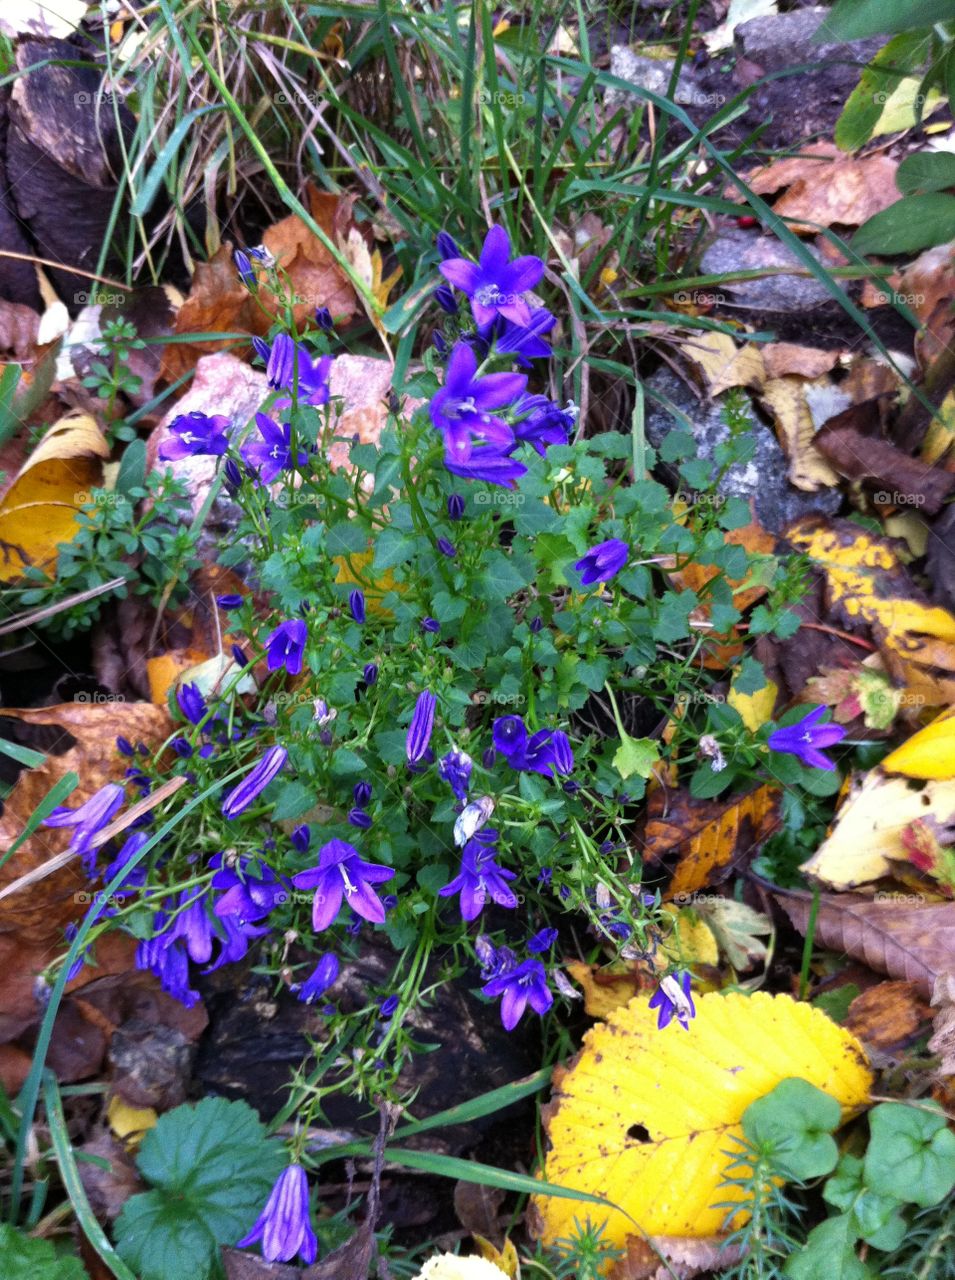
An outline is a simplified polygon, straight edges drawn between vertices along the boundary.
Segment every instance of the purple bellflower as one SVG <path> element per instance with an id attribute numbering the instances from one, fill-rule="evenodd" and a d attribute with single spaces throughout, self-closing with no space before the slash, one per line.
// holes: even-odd
<path id="1" fill-rule="evenodd" d="M 349 593 L 349 607 L 353 620 L 360 625 L 364 623 L 366 619 L 366 609 L 364 593 L 359 589 L 356 588 Z"/>
<path id="2" fill-rule="evenodd" d="M 176 461 L 187 457 L 204 456 L 222 456 L 228 448 L 227 432 L 231 425 L 230 419 L 223 415 L 208 415 L 196 411 L 175 417 L 169 427 L 170 436 L 160 445 L 158 456 L 161 461 Z"/>
<path id="3" fill-rule="evenodd" d="M 163 989 L 187 1008 L 192 1008 L 200 999 L 199 993 L 189 988 L 188 956 L 178 942 L 169 943 L 166 938 L 161 936 L 139 942 L 136 950 L 135 961 L 137 969 L 150 971 L 158 978 Z"/>
<path id="4" fill-rule="evenodd" d="M 474 351 L 467 343 L 459 342 L 453 348 L 447 367 L 444 384 L 430 401 L 429 408 L 433 424 L 444 436 L 447 459 L 465 464 L 471 457 L 475 444 L 484 443 L 500 453 L 514 448 L 515 436 L 511 427 L 491 411 L 510 405 L 526 388 L 526 376 L 515 373 L 498 373 L 477 377 L 478 360 Z"/>
<path id="5" fill-rule="evenodd" d="M 276 745 L 267 750 L 256 765 L 223 800 L 222 813 L 228 819 L 233 819 L 246 810 L 282 769 L 287 761 L 288 753 L 284 747 Z"/>
<path id="6" fill-rule="evenodd" d="M 527 473 L 527 468 L 522 462 L 488 445 L 473 447 L 466 462 L 456 459 L 445 453 L 445 467 L 450 473 L 462 479 L 481 481 L 510 489 L 516 488 L 516 480 Z"/>
<path id="7" fill-rule="evenodd" d="M 566 445 L 575 420 L 573 415 L 542 395 L 524 394 L 514 406 L 514 411 L 525 416 L 513 426 L 517 441 L 531 444 L 540 456 L 545 457 L 548 445 Z"/>
<path id="8" fill-rule="evenodd" d="M 545 968 L 539 960 L 528 959 L 515 967 L 493 978 L 482 987 L 482 993 L 491 998 L 502 997 L 501 1012 L 502 1024 L 509 1032 L 518 1024 L 528 1004 L 539 1015 L 544 1015 L 553 1003 L 553 996 L 547 985 Z"/>
<path id="9" fill-rule="evenodd" d="M 47 827 L 73 827 L 73 832 L 69 846 L 70 851 L 83 856 L 89 874 L 95 861 L 95 852 L 89 848 L 93 837 L 106 826 L 122 804 L 125 797 L 125 790 L 120 784 L 107 783 L 75 809 L 64 806 L 56 806 L 42 824 Z"/>
<path id="10" fill-rule="evenodd" d="M 440 759 L 438 765 L 438 774 L 451 788 L 456 798 L 462 801 L 466 799 L 468 788 L 474 762 L 468 754 L 456 749 L 449 752 Z"/>
<path id="11" fill-rule="evenodd" d="M 207 714 L 207 706 L 196 684 L 192 683 L 181 686 L 177 691 L 177 700 L 180 711 L 187 720 L 194 724 L 199 724 Z"/>
<path id="12" fill-rule="evenodd" d="M 269 672 L 283 667 L 291 675 L 297 675 L 302 671 L 303 656 L 308 637 L 307 627 L 304 621 L 295 619 L 282 622 L 267 637 L 266 644 Z"/>
<path id="13" fill-rule="evenodd" d="M 423 759 L 430 743 L 434 725 L 436 698 L 430 691 L 425 690 L 418 696 L 408 729 L 406 740 L 406 755 L 409 765 L 415 765 Z"/>
<path id="14" fill-rule="evenodd" d="M 556 317 L 545 308 L 541 307 L 533 311 L 526 325 L 516 324 L 504 321 L 495 327 L 495 351 L 501 354 L 513 354 L 521 368 L 529 368 L 531 359 L 547 357 L 551 356 L 551 347 L 542 339 L 541 334 L 550 332 L 556 324 Z"/>
<path id="15" fill-rule="evenodd" d="M 293 986 L 292 990 L 296 992 L 298 1000 L 309 1004 L 321 996 L 332 986 L 339 976 L 340 968 L 338 957 L 332 952 L 328 952 L 321 957 L 311 974 L 302 984 Z"/>
<path id="16" fill-rule="evenodd" d="M 695 1016 L 695 1007 L 691 992 L 691 975 L 685 971 L 664 977 L 649 1002 L 649 1007 L 658 1009 L 658 1029 L 664 1029 L 675 1015 L 681 1026 L 688 1030 L 689 1019 Z"/>
<path id="17" fill-rule="evenodd" d="M 472 921 L 481 913 L 489 898 L 502 907 L 517 908 L 518 901 L 506 882 L 515 880 L 515 874 L 501 867 L 495 860 L 495 850 L 492 844 L 486 842 L 486 837 L 496 833 L 486 832 L 484 836 L 469 840 L 462 852 L 461 863 L 458 875 L 438 891 L 440 896 L 447 897 L 460 894 L 460 912 L 463 920 Z"/>
<path id="18" fill-rule="evenodd" d="M 574 564 L 574 568 L 580 573 L 582 585 L 588 586 L 598 582 L 605 582 L 614 576 L 624 568 L 629 556 L 629 545 L 620 539 L 611 539 L 592 548 L 578 561 Z"/>
<path id="19" fill-rule="evenodd" d="M 360 916 L 373 923 L 384 923 L 385 909 L 372 886 L 394 878 L 394 870 L 390 867 L 364 862 L 355 847 L 335 837 L 321 848 L 317 866 L 296 875 L 291 879 L 296 888 L 315 891 L 312 914 L 312 921 L 314 932 L 321 932 L 333 923 L 343 902 Z"/>
<path id="20" fill-rule="evenodd" d="M 298 403 L 319 406 L 327 403 L 330 397 L 329 378 L 333 360 L 331 355 L 322 356 L 317 361 L 313 361 L 303 346 L 284 334 L 278 334 L 274 341 L 268 359 L 266 374 L 270 386 L 277 389 L 281 388 L 291 393 L 297 384 Z M 282 399 L 275 402 L 277 408 L 287 408 L 292 400 Z"/>
<path id="21" fill-rule="evenodd" d="M 190 959 L 197 963 L 206 963 L 211 959 L 214 930 L 213 922 L 206 910 L 206 892 L 201 889 L 181 890 L 178 902 L 178 909 L 169 928 L 160 936 L 167 946 L 181 939 Z"/>
<path id="22" fill-rule="evenodd" d="M 214 913 L 220 919 L 234 915 L 240 924 L 258 920 L 269 914 L 277 904 L 287 898 L 288 884 L 265 864 L 244 857 L 235 862 L 224 854 L 216 854 L 210 860 L 210 866 L 216 869 L 210 885 L 221 893 L 214 907 Z"/>
<path id="23" fill-rule="evenodd" d="M 237 1247 L 246 1248 L 261 1241 L 262 1257 L 270 1262 L 286 1262 L 298 1255 L 306 1265 L 313 1264 L 317 1255 L 317 1239 L 310 1223 L 308 1184 L 304 1169 L 299 1164 L 292 1164 L 281 1173 L 275 1183 L 264 1208 L 249 1233 L 239 1241 Z"/>
<path id="24" fill-rule="evenodd" d="M 484 827 L 489 820 L 495 808 L 494 798 L 485 795 L 467 805 L 455 821 L 453 831 L 455 844 L 461 848 Z"/>
<path id="25" fill-rule="evenodd" d="M 507 231 L 502 226 L 492 226 L 486 235 L 478 263 L 462 258 L 445 259 L 438 268 L 448 282 L 466 294 L 470 299 L 475 320 L 481 329 L 488 328 L 499 315 L 519 325 L 527 325 L 531 317 L 530 309 L 523 296 L 526 291 L 534 289 L 544 274 L 544 261 L 537 256 L 524 256 L 511 261 L 511 247 Z"/>
<path id="26" fill-rule="evenodd" d="M 271 484 L 279 474 L 292 466 L 291 428 L 289 423 L 277 424 L 264 413 L 256 413 L 255 420 L 261 439 L 253 439 L 243 444 L 240 450 L 241 456 L 260 483 Z M 304 466 L 308 455 L 300 449 L 297 454 L 297 465 Z"/>
<path id="27" fill-rule="evenodd" d="M 837 744 L 846 734 L 846 728 L 832 723 L 822 724 L 818 723 L 827 710 L 824 706 L 811 711 L 794 724 L 776 730 L 768 737 L 768 745 L 772 751 L 796 755 L 803 764 L 809 767 L 831 771 L 836 768 L 833 762 L 822 750 Z"/>

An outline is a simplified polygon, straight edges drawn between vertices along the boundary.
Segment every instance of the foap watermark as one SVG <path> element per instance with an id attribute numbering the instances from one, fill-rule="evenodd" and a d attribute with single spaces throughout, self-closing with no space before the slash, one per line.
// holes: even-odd
<path id="1" fill-rule="evenodd" d="M 717 291 L 696 288 L 694 289 L 682 289 L 677 291 L 672 295 L 674 302 L 680 305 L 690 305 L 702 307 L 711 307 L 721 305 L 726 302 L 726 295 Z"/>
<path id="2" fill-rule="evenodd" d="M 98 490 L 94 491 L 75 491 L 73 497 L 74 505 L 78 507 L 88 507 L 113 508 L 129 502 L 125 494 L 117 492 Z"/>
<path id="3" fill-rule="evenodd" d="M 73 301 L 76 306 L 91 306 L 95 305 L 104 306 L 124 306 L 128 297 L 125 293 L 96 290 L 92 292 L 78 291 L 73 294 Z"/>
<path id="4" fill-rule="evenodd" d="M 73 102 L 75 106 L 91 106 L 98 110 L 123 105 L 124 99 L 121 95 L 108 90 L 99 90 L 92 92 L 79 92 L 73 95 Z"/>
<path id="5" fill-rule="evenodd" d="M 117 703 L 125 703 L 126 699 L 124 695 L 108 693 L 97 691 L 79 691 L 73 695 L 73 703 L 92 705 L 103 705 Z"/>
<path id="6" fill-rule="evenodd" d="M 323 94 L 317 90 L 292 89 L 287 92 L 281 91 L 273 95 L 273 102 L 277 105 L 309 104 L 314 105 L 322 100 Z"/>
<path id="7" fill-rule="evenodd" d="M 924 495 L 916 493 L 909 493 L 897 491 L 877 490 L 872 495 L 873 502 L 877 505 L 907 506 L 920 507 L 924 504 L 926 500 Z"/>
<path id="8" fill-rule="evenodd" d="M 480 705 L 490 704 L 513 707 L 521 707 L 526 703 L 526 699 L 523 695 L 517 694 L 491 693 L 486 691 L 476 691 L 471 698 L 472 703 Z"/>
<path id="9" fill-rule="evenodd" d="M 473 500 L 476 505 L 509 506 L 519 507 L 525 503 L 525 495 L 504 490 L 497 489 L 493 492 L 480 492 L 475 494 Z"/>
<path id="10" fill-rule="evenodd" d="M 513 108 L 524 105 L 526 99 L 524 94 L 518 91 L 498 90 L 494 91 L 482 89 L 477 92 L 477 101 L 483 105 L 493 104 L 509 108 Z"/>

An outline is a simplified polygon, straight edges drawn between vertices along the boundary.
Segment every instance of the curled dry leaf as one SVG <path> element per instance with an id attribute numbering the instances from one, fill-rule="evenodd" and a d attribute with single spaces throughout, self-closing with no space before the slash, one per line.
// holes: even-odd
<path id="1" fill-rule="evenodd" d="M 712 331 L 693 334 L 679 344 L 685 356 L 696 364 L 702 372 L 711 395 L 716 396 L 733 387 L 760 387 L 764 383 L 766 375 L 760 348 L 751 342 L 739 347 L 731 335 L 725 332 Z"/>
<path id="2" fill-rule="evenodd" d="M 743 1246 L 730 1244 L 716 1239 L 698 1239 L 670 1236 L 658 1236 L 649 1241 L 631 1237 L 626 1241 L 626 1256 L 615 1265 L 613 1280 L 691 1280 L 702 1273 L 716 1274 L 734 1265 L 744 1257 Z"/>
<path id="3" fill-rule="evenodd" d="M 154 748 L 172 728 L 167 711 L 147 703 L 77 703 L 25 710 L 4 708 L 0 714 L 15 722 L 16 740 L 48 753 L 44 764 L 22 771 L 6 800 L 0 820 L 0 848 L 6 849 L 19 837 L 32 813 L 60 778 L 73 771 L 81 781 L 66 802 L 71 808 L 83 802 L 107 782 L 122 780 L 126 762 L 115 748 L 117 734 Z M 77 893 L 88 890 L 88 882 L 74 859 L 45 879 L 0 901 L 0 931 L 42 942 L 61 938 L 64 924 L 81 916 L 86 908 L 74 900 Z M 70 842 L 70 828 L 39 828 L 0 869 L 0 887 L 5 887 L 64 851 Z"/>
<path id="4" fill-rule="evenodd" d="M 777 827 L 779 820 L 780 793 L 778 788 L 764 785 L 726 801 L 698 800 L 685 791 L 667 793 L 662 788 L 650 795 L 644 838 L 644 861 L 652 864 L 677 847 L 683 850 L 668 891 L 668 896 L 678 902 L 704 887 L 724 879 L 730 867 L 757 852 L 760 845 Z"/>
<path id="5" fill-rule="evenodd" d="M 947 828 L 951 840 L 955 840 L 955 780 L 930 782 L 920 790 L 901 777 L 889 778 L 877 768 L 864 776 L 856 775 L 838 812 L 830 833 L 810 859 L 799 870 L 835 890 L 849 890 L 891 875 L 894 861 L 908 860 L 903 837 L 911 823 L 929 818 L 942 829 Z"/>
<path id="6" fill-rule="evenodd" d="M 625 1005 L 637 994 L 649 991 L 653 984 L 647 975 L 645 966 L 619 961 L 604 967 L 574 960 L 566 963 L 565 968 L 572 978 L 584 989 L 584 1011 L 592 1017 L 604 1018 L 618 1008 Z"/>
<path id="7" fill-rule="evenodd" d="M 772 379 L 792 375 L 808 379 L 814 379 L 830 372 L 841 359 L 842 353 L 837 350 L 823 350 L 786 342 L 764 344 L 760 349 L 767 377 Z"/>
<path id="8" fill-rule="evenodd" d="M 815 929 L 816 943 L 859 960 L 878 972 L 915 984 L 920 993 L 927 998 L 940 974 L 955 972 L 955 903 L 931 904 L 914 894 L 882 894 L 876 899 L 857 894 L 821 894 Z M 813 896 L 807 892 L 773 887 L 772 892 L 799 932 L 806 932 Z"/>
<path id="9" fill-rule="evenodd" d="M 955 1076 L 955 974 L 950 972 L 940 975 L 935 984 L 931 1004 L 936 1011 L 934 1015 L 934 1031 L 928 1045 L 929 1050 L 940 1057 L 939 1073 L 944 1076 Z"/>
<path id="10" fill-rule="evenodd" d="M 869 1047 L 886 1053 L 904 1048 L 923 1032 L 926 1024 L 931 1019 L 931 1010 L 913 983 L 902 981 L 883 981 L 863 992 L 852 1001 L 843 1025 Z"/>
<path id="11" fill-rule="evenodd" d="M 767 380 L 759 394 L 760 402 L 773 418 L 777 435 L 789 462 L 788 478 L 796 488 L 812 492 L 838 484 L 839 477 L 818 449 L 813 416 L 807 396 L 806 379 L 794 376 L 783 376 Z"/>
<path id="12" fill-rule="evenodd" d="M 599 1194 L 610 1203 L 606 1206 L 543 1195 L 534 1198 L 529 1224 L 546 1245 L 572 1234 L 574 1218 L 605 1226 L 604 1240 L 620 1248 L 630 1235 L 698 1237 L 716 1243 L 728 1212 L 717 1203 L 739 1198 L 734 1189 L 721 1186 L 741 1129 L 741 1117 L 750 1103 L 768 1093 L 784 1078 L 803 1077 L 838 1100 L 847 1118 L 866 1103 L 872 1078 L 860 1044 L 818 1010 L 785 996 L 710 993 L 699 997 L 691 1035 L 674 1026 L 659 1032 L 656 1013 L 644 998 L 636 998 L 585 1034 L 582 1051 L 568 1067 L 555 1070 L 553 1099 L 544 1111 L 549 1147 L 542 1173 L 544 1180 L 580 1192 Z"/>
<path id="13" fill-rule="evenodd" d="M 869 627 L 890 676 L 922 705 L 939 706 L 955 702 L 955 617 L 947 609 L 929 605 L 903 566 L 896 545 L 889 539 L 876 537 L 847 520 L 810 516 L 793 523 L 785 533 L 791 545 L 805 556 L 824 577 L 826 605 L 842 625 L 854 630 Z"/>
<path id="14" fill-rule="evenodd" d="M 775 215 L 796 221 L 789 224 L 794 231 L 813 233 L 820 227 L 840 226 L 858 226 L 902 197 L 895 183 L 896 161 L 881 153 L 857 157 L 848 156 L 832 143 L 813 143 L 809 152 L 772 163 L 749 174 L 746 180 L 748 186 L 759 195 L 771 194 L 788 188 L 772 207 Z"/>
<path id="15" fill-rule="evenodd" d="M 50 569 L 56 562 L 58 544 L 70 542 L 77 530 L 77 516 L 91 489 L 103 485 L 103 460 L 109 457 L 109 446 L 97 423 L 87 415 L 62 419 L 50 428 L 0 499 L 0 581 L 9 582 L 19 578 L 26 565 Z"/>

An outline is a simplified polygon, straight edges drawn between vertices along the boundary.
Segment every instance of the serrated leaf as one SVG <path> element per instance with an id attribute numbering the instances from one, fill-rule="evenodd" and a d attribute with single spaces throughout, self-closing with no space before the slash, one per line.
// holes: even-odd
<path id="1" fill-rule="evenodd" d="M 638 1229 L 650 1236 L 714 1237 L 725 1222 L 726 1210 L 715 1206 L 735 1193 L 722 1187 L 746 1108 L 788 1077 L 804 1078 L 837 1100 L 845 1118 L 866 1103 L 872 1078 L 859 1042 L 820 1012 L 787 996 L 710 993 L 696 999 L 696 1016 L 686 1033 L 674 1024 L 659 1032 L 656 1013 L 645 998 L 637 998 L 586 1033 L 582 1051 L 568 1069 L 558 1074 L 547 1126 L 550 1146 L 542 1173 L 547 1181 L 585 1191 L 597 1191 L 630 1215 L 568 1199 L 534 1198 L 538 1234 L 547 1245 L 572 1234 L 574 1218 L 605 1226 L 604 1241 L 619 1247 Z"/>
<path id="2" fill-rule="evenodd" d="M 4 1280 L 88 1280 L 88 1274 L 78 1259 L 58 1255 L 50 1241 L 28 1237 L 7 1224 L 0 1224 L 0 1259 L 2 1259 Z"/>
<path id="3" fill-rule="evenodd" d="M 141 1174 L 155 1189 L 132 1197 L 125 1205 L 116 1225 L 119 1254 L 146 1280 L 202 1280 L 210 1273 L 219 1244 L 233 1244 L 251 1227 L 285 1161 L 278 1143 L 267 1141 L 266 1130 L 251 1107 L 243 1102 L 208 1097 L 195 1106 L 181 1106 L 163 1115 L 143 1140 L 137 1161 Z"/>
<path id="4" fill-rule="evenodd" d="M 613 758 L 613 764 L 622 779 L 626 779 L 635 774 L 645 779 L 650 777 L 654 767 L 659 761 L 659 744 L 655 739 L 649 738 L 636 739 L 625 734 Z"/>

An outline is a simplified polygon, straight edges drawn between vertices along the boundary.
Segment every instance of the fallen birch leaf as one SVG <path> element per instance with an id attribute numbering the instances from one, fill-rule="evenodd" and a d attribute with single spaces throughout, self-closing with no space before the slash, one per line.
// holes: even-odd
<path id="1" fill-rule="evenodd" d="M 447 1253 L 429 1259 L 413 1280 L 509 1280 L 507 1273 L 492 1262 L 478 1256 L 464 1257 Z"/>
<path id="2" fill-rule="evenodd" d="M 940 780 L 955 779 L 955 709 L 948 709 L 885 757 L 881 767 L 888 772 L 903 774 L 911 778 Z"/>
<path id="3" fill-rule="evenodd" d="M 585 1034 L 582 1050 L 569 1066 L 554 1071 L 554 1096 L 544 1112 L 549 1148 L 541 1175 L 548 1182 L 603 1196 L 618 1208 L 601 1209 L 569 1199 L 535 1196 L 530 1223 L 533 1233 L 547 1245 L 571 1235 L 575 1218 L 605 1225 L 604 1240 L 620 1248 L 630 1236 L 681 1236 L 714 1240 L 723 1228 L 727 1211 L 714 1205 L 740 1195 L 722 1186 L 746 1107 L 789 1077 L 805 1079 L 838 1100 L 846 1119 L 866 1104 L 872 1079 L 861 1045 L 818 1010 L 785 996 L 710 993 L 698 997 L 690 1032 L 670 1035 L 658 1031 L 656 1012 L 640 997 Z"/>
<path id="4" fill-rule="evenodd" d="M 752 694 L 741 693 L 738 687 L 737 672 L 733 678 L 727 697 L 727 702 L 740 716 L 744 724 L 752 733 L 756 732 L 771 719 L 779 691 L 777 685 L 771 680 Z"/>
<path id="5" fill-rule="evenodd" d="M 849 956 L 888 976 L 914 983 L 922 995 L 928 998 L 939 975 L 955 971 L 955 903 L 936 904 L 912 900 L 917 894 L 881 895 L 877 901 L 861 894 L 821 894 L 814 935 L 816 943 Z M 772 887 L 772 892 L 799 931 L 805 934 L 813 896 L 806 892 Z"/>
<path id="6" fill-rule="evenodd" d="M 694 909 L 707 923 L 717 942 L 719 949 L 733 969 L 738 972 L 746 972 L 767 959 L 768 948 L 759 938 L 773 934 L 773 924 L 765 914 L 731 898 L 710 895 L 695 899 Z"/>
<path id="7" fill-rule="evenodd" d="M 921 789 L 912 786 L 903 778 L 890 778 L 877 769 L 854 779 L 847 797 L 837 812 L 832 830 L 813 856 L 799 869 L 833 890 L 853 889 L 891 875 L 893 860 L 905 861 L 907 857 L 903 836 L 907 827 L 914 821 L 931 817 L 941 828 L 949 827 L 955 839 L 955 781 L 931 782 Z"/>
<path id="8" fill-rule="evenodd" d="M 773 342 L 761 346 L 763 363 L 767 378 L 772 379 L 792 375 L 808 379 L 817 379 L 830 372 L 841 359 L 842 353 L 836 350 L 823 350 L 786 342 Z"/>
<path id="9" fill-rule="evenodd" d="M 625 1257 L 614 1267 L 614 1280 L 691 1280 L 702 1273 L 717 1274 L 741 1261 L 744 1255 L 743 1246 L 731 1244 L 723 1241 L 659 1235 L 649 1242 L 639 1238 L 627 1237 Z"/>
<path id="10" fill-rule="evenodd" d="M 51 568 L 56 562 L 58 544 L 71 542 L 78 528 L 77 517 L 92 488 L 101 486 L 103 476 L 103 460 L 109 456 L 109 446 L 97 423 L 88 414 L 62 419 L 51 427 L 5 492 L 0 503 L 0 581 L 9 582 L 20 577 L 25 566 Z"/>

